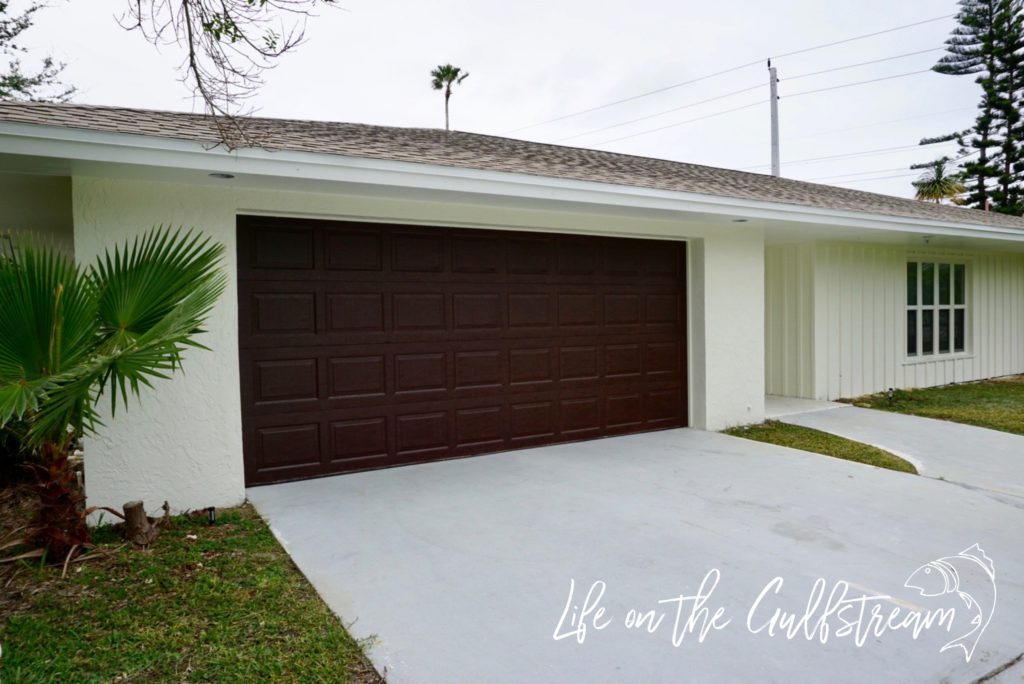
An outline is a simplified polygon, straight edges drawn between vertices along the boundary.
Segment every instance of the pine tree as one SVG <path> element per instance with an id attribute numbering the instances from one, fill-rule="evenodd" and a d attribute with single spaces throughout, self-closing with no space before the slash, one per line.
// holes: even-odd
<path id="1" fill-rule="evenodd" d="M 1024 68 L 1021 55 L 1024 45 L 1024 0 L 960 0 L 960 10 L 957 15 L 958 25 L 946 42 L 946 53 L 933 68 L 938 73 L 958 76 L 973 75 L 982 91 L 978 115 L 971 130 L 953 136 L 961 145 L 960 160 L 967 190 L 967 203 L 974 207 L 1018 214 L 1024 210 L 1024 187 L 1020 178 L 1024 170 L 1024 126 L 1020 112 L 1024 82 Z"/>
<path id="2" fill-rule="evenodd" d="M 996 74 L 996 90 L 1000 94 L 997 103 L 998 121 L 1002 134 L 1001 146 L 998 160 L 999 174 L 993 194 L 993 200 L 997 210 L 1018 215 L 1024 213 L 1024 184 L 1021 177 L 1021 171 L 1024 164 L 1024 137 L 1022 133 L 1021 107 L 1024 103 L 1021 92 L 1024 85 L 1024 61 L 1021 56 L 1024 51 L 1024 0 L 1003 0 L 999 5 L 996 24 L 997 48 L 995 56 Z"/>

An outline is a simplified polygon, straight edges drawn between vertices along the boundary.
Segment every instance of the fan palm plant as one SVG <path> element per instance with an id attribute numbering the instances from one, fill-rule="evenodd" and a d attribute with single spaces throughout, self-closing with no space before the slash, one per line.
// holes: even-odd
<path id="1" fill-rule="evenodd" d="M 219 266 L 224 248 L 193 232 L 158 228 L 99 257 L 94 265 L 85 268 L 50 245 L 21 242 L 8 258 L 0 258 L 0 430 L 11 431 L 32 453 L 41 505 L 29 539 L 53 558 L 67 557 L 90 540 L 83 497 L 76 484 L 71 458 L 76 440 L 100 426 L 96 406 L 102 395 L 108 394 L 112 413 L 156 378 L 165 378 L 180 367 L 182 352 L 189 347 L 202 347 L 194 340 L 226 283 Z"/>
<path id="2" fill-rule="evenodd" d="M 966 191 L 961 174 L 957 173 L 950 174 L 947 170 L 949 159 L 945 157 L 915 168 L 923 168 L 927 170 L 913 184 L 916 190 L 915 199 L 923 201 L 932 201 L 939 204 L 946 199 L 956 202 L 960 195 Z"/>
<path id="3" fill-rule="evenodd" d="M 432 83 L 433 90 L 444 90 L 445 118 L 445 125 L 446 131 L 450 130 L 449 119 L 449 101 L 452 94 L 452 84 L 460 84 L 469 76 L 468 72 L 463 73 L 461 68 L 454 66 L 450 64 L 440 65 L 431 71 Z"/>

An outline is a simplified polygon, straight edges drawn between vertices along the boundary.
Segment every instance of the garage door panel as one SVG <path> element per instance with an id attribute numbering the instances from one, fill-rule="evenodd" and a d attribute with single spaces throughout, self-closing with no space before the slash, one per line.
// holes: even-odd
<path id="1" fill-rule="evenodd" d="M 418 395 L 442 393 L 447 392 L 449 385 L 447 352 L 401 353 L 394 354 L 394 391 L 396 395 L 407 395 L 414 394 Z"/>
<path id="2" fill-rule="evenodd" d="M 443 453 L 449 450 L 449 430 L 450 416 L 448 411 L 431 411 L 417 412 L 404 412 L 395 416 L 396 453 L 400 457 L 409 454 Z"/>
<path id="3" fill-rule="evenodd" d="M 452 273 L 458 276 L 468 274 L 477 275 L 484 274 L 495 276 L 501 273 L 504 269 L 503 249 L 494 249 L 494 238 L 489 236 L 471 235 L 454 235 L 451 240 Z"/>
<path id="4" fill-rule="evenodd" d="M 276 425 L 255 428 L 255 437 L 259 469 L 264 470 L 313 465 L 320 463 L 320 440 L 319 423 L 303 422 L 298 424 Z"/>
<path id="5" fill-rule="evenodd" d="M 685 425 L 684 251 L 681 243 L 578 236 L 241 217 L 239 221 L 239 316 L 243 433 L 247 482 L 255 484 Z"/>
<path id="6" fill-rule="evenodd" d="M 579 346 L 563 346 L 558 351 L 558 366 L 557 377 L 561 383 L 575 383 L 588 380 L 597 380 L 599 376 L 599 363 L 600 347 L 592 344 Z"/>
<path id="7" fill-rule="evenodd" d="M 556 403 L 552 400 L 543 400 L 539 401 L 519 401 L 510 403 L 510 424 L 509 431 L 510 441 L 514 444 L 540 440 L 547 441 L 556 434 Z"/>
<path id="8" fill-rule="evenodd" d="M 454 353 L 454 370 L 453 387 L 455 391 L 464 393 L 468 390 L 490 390 L 499 388 L 506 384 L 507 370 L 505 349 L 466 350 Z"/>
<path id="9" fill-rule="evenodd" d="M 327 399 L 352 399 L 363 400 L 375 397 L 384 398 L 388 394 L 387 376 L 387 357 L 383 354 L 360 354 L 338 357 L 328 357 L 327 361 L 329 369 L 327 391 Z"/>
<path id="10" fill-rule="evenodd" d="M 326 314 L 325 334 L 335 334 L 344 336 L 361 335 L 387 332 L 385 323 L 388 319 L 388 307 L 384 306 L 390 300 L 383 292 L 328 292 L 324 294 Z"/>
<path id="11" fill-rule="evenodd" d="M 318 358 L 298 358 L 297 359 L 267 360 L 255 362 L 252 367 L 254 371 L 255 400 L 258 405 L 271 403 L 277 405 L 319 401 L 319 385 Z"/>
<path id="12" fill-rule="evenodd" d="M 578 398 L 561 398 L 559 405 L 559 416 L 560 434 L 569 439 L 581 439 L 591 435 L 599 435 L 603 427 L 602 406 L 601 398 L 597 396 L 585 396 Z"/>
<path id="13" fill-rule="evenodd" d="M 389 433 L 387 416 L 372 416 L 374 417 L 334 420 L 328 422 L 330 441 L 329 457 L 332 463 L 363 461 L 370 459 L 385 461 L 389 458 Z"/>
<path id="14" fill-rule="evenodd" d="M 325 408 L 345 408 L 357 405 L 440 401 L 481 396 L 528 394 L 540 391 L 584 389 L 641 385 L 651 388 L 668 387 L 677 389 L 683 380 L 680 344 L 673 342 L 643 344 L 623 341 L 633 339 L 624 335 L 611 344 L 578 344 L 592 338 L 567 338 L 568 344 L 549 346 L 546 340 L 530 340 L 535 346 L 517 346 L 517 340 L 479 340 L 453 352 L 448 342 L 426 342 L 416 346 L 417 352 L 407 352 L 408 345 L 336 345 L 319 349 L 304 347 L 242 349 L 243 383 L 248 408 L 257 413 L 272 413 L 288 408 L 287 404 L 314 402 Z"/>
<path id="15" fill-rule="evenodd" d="M 467 450 L 480 449 L 493 446 L 500 449 L 504 445 L 506 432 L 505 425 L 507 418 L 505 405 L 485 406 L 459 409 L 454 412 L 455 424 L 455 440 L 454 445 L 455 449 Z"/>
<path id="16" fill-rule="evenodd" d="M 249 264 L 251 268 L 278 270 L 282 269 L 312 271 L 315 266 L 315 237 L 313 228 L 303 227 L 288 227 L 282 226 L 265 228 L 254 233 L 249 252 Z"/>
<path id="17" fill-rule="evenodd" d="M 372 227 L 354 226 L 348 230 L 326 229 L 324 235 L 325 269 L 329 271 L 343 271 L 369 273 L 381 273 L 384 269 L 384 243 L 382 233 Z"/>

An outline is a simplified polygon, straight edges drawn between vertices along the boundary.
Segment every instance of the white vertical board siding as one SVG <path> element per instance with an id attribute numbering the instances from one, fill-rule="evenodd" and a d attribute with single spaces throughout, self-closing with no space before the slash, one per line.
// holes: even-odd
<path id="1" fill-rule="evenodd" d="M 828 400 L 883 391 L 890 387 L 903 388 L 935 386 L 1024 372 L 1024 256 L 839 243 L 816 243 L 813 247 L 815 353 L 815 398 Z M 924 359 L 908 359 L 905 354 L 905 333 L 906 261 L 930 259 L 966 261 L 968 277 L 968 348 L 965 354 Z M 788 368 L 787 388 L 797 381 Z"/>
<path id="2" fill-rule="evenodd" d="M 768 246 L 765 251 L 765 334 L 766 356 L 766 390 L 768 394 L 814 398 L 814 333 L 815 291 L 813 281 L 813 245 Z"/>

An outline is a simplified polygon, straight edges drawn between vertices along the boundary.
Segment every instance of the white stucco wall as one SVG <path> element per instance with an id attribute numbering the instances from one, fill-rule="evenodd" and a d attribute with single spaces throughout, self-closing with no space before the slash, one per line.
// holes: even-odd
<path id="1" fill-rule="evenodd" d="M 766 369 L 768 392 L 828 400 L 883 391 L 889 388 L 925 387 L 989 378 L 1024 372 L 1024 255 L 931 248 L 822 242 L 769 248 L 766 260 L 766 309 L 774 320 L 768 323 Z M 905 346 L 906 262 L 931 258 L 964 261 L 968 266 L 968 345 L 965 353 L 939 357 L 906 358 Z M 810 353 L 795 362 L 792 349 L 795 339 L 810 347 Z M 809 320 L 813 330 L 813 339 L 808 343 L 805 330 Z M 812 382 L 806 383 L 809 358 L 813 366 Z"/>
<path id="2" fill-rule="evenodd" d="M 166 499 L 174 510 L 237 505 L 244 500 L 241 449 L 240 395 L 238 378 L 235 281 L 231 277 L 226 291 L 214 310 L 202 343 L 216 351 L 190 350 L 184 354 L 183 369 L 172 381 L 158 382 L 155 391 L 143 388 L 140 400 L 131 399 L 127 410 L 119 409 L 114 417 L 108 415 L 109 402 L 100 402 L 105 427 L 85 444 L 86 491 L 89 505 L 119 507 L 129 500 L 142 499 L 149 510 L 156 510 Z M 76 259 L 90 263 L 96 255 L 159 224 L 195 226 L 226 245 L 225 268 L 233 274 L 235 261 L 234 211 L 231 201 L 209 187 L 163 187 L 154 184 L 106 181 L 75 177 L 72 184 Z"/>
<path id="3" fill-rule="evenodd" d="M 190 351 L 184 360 L 185 372 L 145 395 L 113 420 L 105 416 L 106 428 L 87 444 L 86 477 L 90 504 L 119 506 L 129 499 L 142 499 L 153 509 L 167 499 L 174 509 L 235 505 L 244 498 L 237 335 L 237 294 L 235 284 L 235 216 L 250 213 L 346 219 L 355 218 L 488 228 L 574 232 L 688 240 L 689 244 L 690 339 L 691 425 L 712 429 L 762 420 L 764 409 L 764 274 L 762 230 L 740 226 L 700 226 L 678 221 L 493 206 L 483 203 L 422 202 L 374 197 L 240 189 L 227 184 L 185 185 L 75 176 L 72 188 L 77 258 L 87 260 L 113 244 L 159 224 L 195 226 L 227 246 L 225 266 L 231 275 L 229 288 L 213 313 L 204 343 L 215 351 Z"/>
<path id="4" fill-rule="evenodd" d="M 691 316 L 691 324 L 704 326 L 704 338 L 692 344 L 691 374 L 704 373 L 692 382 L 695 408 L 693 426 L 713 430 L 759 422 L 764 419 L 765 386 L 764 381 L 764 243 L 762 234 L 751 234 L 720 232 L 695 243 L 702 252 L 698 257 L 700 271 L 691 278 L 691 302 L 696 307 Z M 698 415 L 698 411 L 704 411 L 703 420 Z M 696 358 L 702 352 L 704 359 Z"/>
<path id="5" fill-rule="evenodd" d="M 44 236 L 69 253 L 73 250 L 73 233 L 71 187 L 71 179 L 67 177 L 27 175 L 0 172 L 0 233 L 39 235 Z"/>

